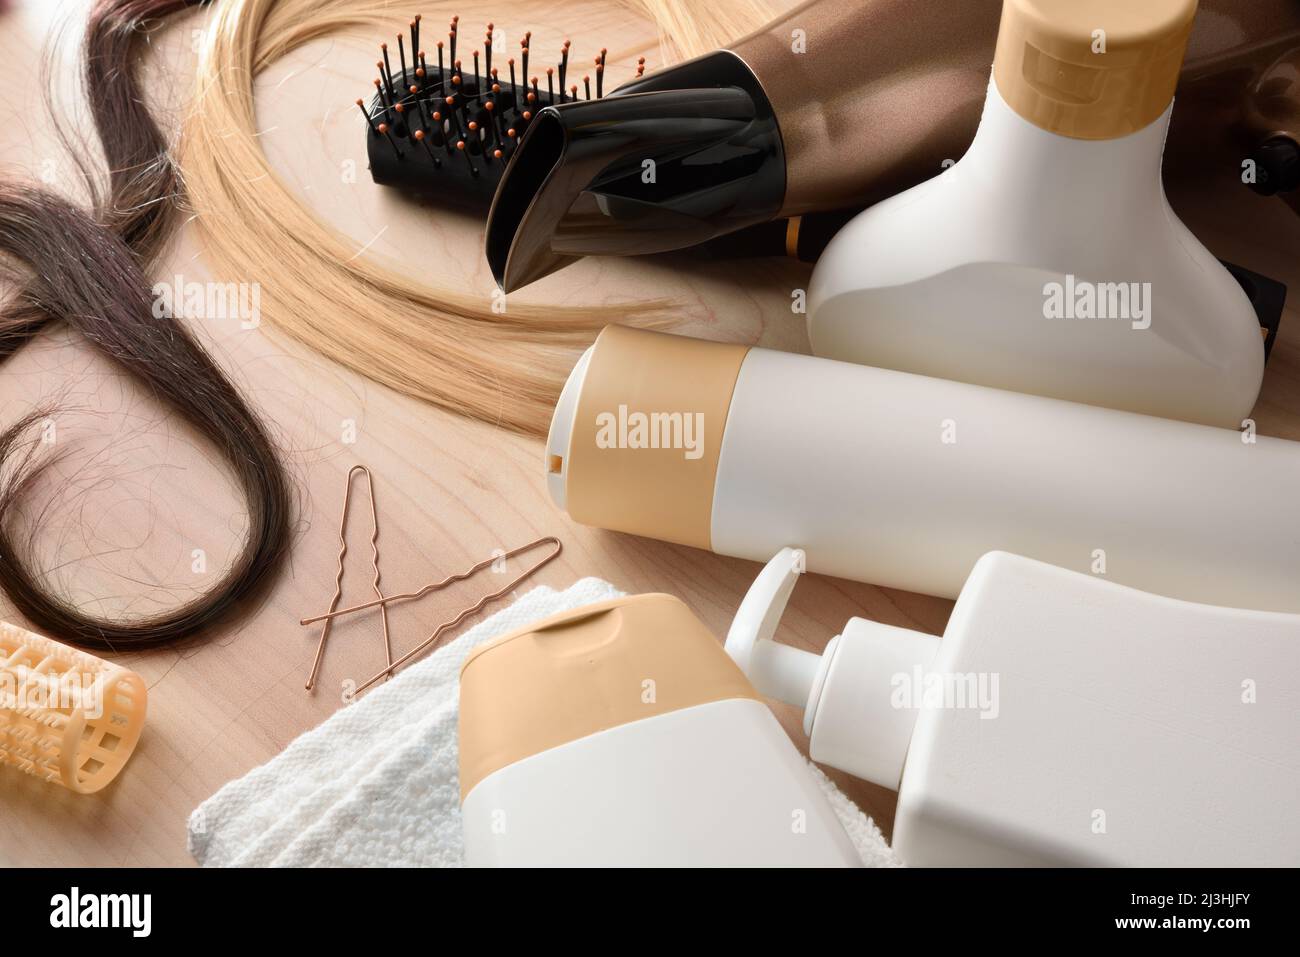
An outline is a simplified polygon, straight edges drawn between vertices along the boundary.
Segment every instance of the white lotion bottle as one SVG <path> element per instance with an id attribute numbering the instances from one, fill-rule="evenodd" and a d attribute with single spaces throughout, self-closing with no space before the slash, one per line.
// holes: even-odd
<path id="1" fill-rule="evenodd" d="M 814 774 L 769 709 L 713 635 L 680 600 L 662 593 L 612 599 L 553 615 L 480 646 L 465 660 L 460 675 L 459 768 L 466 861 L 472 866 L 859 866 L 860 858 Z"/>
<path id="2" fill-rule="evenodd" d="M 942 638 L 854 618 L 819 656 L 771 640 L 804 559 L 801 552 L 787 547 L 765 567 L 738 612 L 725 646 L 760 692 L 803 708 L 812 759 L 899 792 L 892 844 L 903 863 L 914 866 L 1300 866 L 1300 821 L 1294 805 L 1300 786 L 1300 693 L 1293 678 L 1300 670 L 1300 616 L 1228 609 L 1166 599 L 1005 553 L 989 553 L 976 564 Z"/>
<path id="3" fill-rule="evenodd" d="M 955 598 L 980 556 L 1000 549 L 1170 597 L 1248 608 L 1300 613 L 1300 443 L 825 359 L 610 326 L 575 366 L 557 405 L 547 445 L 547 481 L 553 500 L 580 523 L 688 545 L 762 562 L 791 542 L 805 549 L 810 571 L 926 594 Z"/>
<path id="4" fill-rule="evenodd" d="M 1258 320 L 1238 283 L 1182 223 L 1168 204 L 1161 179 L 1161 161 L 1175 84 L 1196 7 L 1196 0 L 1005 0 L 994 69 L 979 130 L 967 154 L 940 175 L 863 212 L 837 234 L 817 264 L 809 291 L 808 329 L 815 355 L 1225 427 L 1239 427 L 1254 405 L 1263 376 L 1264 351 Z"/>

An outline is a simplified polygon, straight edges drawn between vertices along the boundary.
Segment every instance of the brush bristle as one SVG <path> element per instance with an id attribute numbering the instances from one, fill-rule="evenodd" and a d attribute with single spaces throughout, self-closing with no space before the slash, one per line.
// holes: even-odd
<path id="1" fill-rule="evenodd" d="M 398 63 L 395 70 L 387 43 L 382 44 L 374 95 L 365 114 L 371 173 L 375 182 L 487 208 L 495 186 L 537 111 L 547 106 L 567 102 L 577 97 L 575 84 L 566 89 L 570 43 L 564 40 L 558 65 L 545 71 L 545 79 L 529 73 L 531 32 L 521 39 L 518 59 L 509 56 L 502 67 L 499 50 L 494 49 L 493 25 L 489 23 L 482 46 L 471 51 L 472 68 L 467 68 L 458 56 L 460 18 L 452 18 L 446 42 L 439 40 L 432 56 L 420 48 L 421 16 L 411 20 L 409 37 L 397 37 Z M 604 97 L 605 49 L 595 59 L 595 98 Z M 587 99 L 593 98 L 590 79 L 583 78 Z M 645 68 L 641 57 L 636 75 L 641 77 Z"/>

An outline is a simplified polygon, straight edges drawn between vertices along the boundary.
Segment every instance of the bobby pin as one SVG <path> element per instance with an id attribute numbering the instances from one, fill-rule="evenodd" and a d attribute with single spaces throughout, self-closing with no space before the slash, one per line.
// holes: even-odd
<path id="1" fill-rule="evenodd" d="M 352 479 L 358 472 L 365 475 L 368 491 L 372 521 L 372 532 L 371 536 L 373 577 L 371 585 L 378 600 L 384 599 L 380 586 L 381 574 L 379 564 L 378 538 L 379 530 L 372 475 L 369 469 L 362 465 L 355 465 L 348 472 L 345 481 L 345 493 L 339 527 L 339 546 L 334 593 L 329 605 L 330 612 L 334 611 L 341 596 L 344 561 L 348 549 L 346 535 L 351 503 Z M 308 691 L 313 689 L 322 663 L 325 645 L 331 629 L 333 615 L 325 615 L 312 620 L 324 620 L 313 665 L 305 686 Z M 386 607 L 381 607 L 382 627 L 386 661 L 390 669 L 393 665 L 387 611 Z"/>
<path id="2" fill-rule="evenodd" d="M 421 643 L 357 687 L 356 693 L 364 691 L 434 645 L 446 630 L 459 624 L 471 615 L 481 611 L 487 604 L 508 594 L 546 565 L 558 557 L 562 550 L 562 543 L 554 536 L 547 536 L 511 550 L 502 555 L 490 557 L 474 565 L 462 573 L 450 576 L 438 582 L 431 583 L 414 592 L 385 597 L 369 602 L 337 610 L 332 606 L 328 613 L 301 620 L 304 626 L 321 620 L 328 622 L 338 617 L 378 606 L 382 608 L 391 603 L 414 600 L 472 576 L 477 572 L 493 564 L 546 544 L 553 545 L 552 550 L 501 588 L 480 598 L 478 602 L 460 612 L 452 619 L 443 623 Z"/>

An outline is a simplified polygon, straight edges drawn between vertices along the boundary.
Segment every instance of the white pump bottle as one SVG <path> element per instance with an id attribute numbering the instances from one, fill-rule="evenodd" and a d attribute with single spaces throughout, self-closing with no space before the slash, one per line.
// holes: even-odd
<path id="1" fill-rule="evenodd" d="M 1258 397 L 1265 355 L 1258 320 L 1237 282 L 1181 222 L 1168 204 L 1161 180 L 1161 160 L 1177 77 L 1196 6 L 1195 0 L 1005 0 L 994 69 L 978 134 L 965 157 L 935 178 L 864 211 L 837 234 L 816 266 L 809 293 L 808 328 L 815 355 L 1223 427 L 1239 428 Z"/>
<path id="2" fill-rule="evenodd" d="M 854 618 L 819 656 L 771 640 L 803 563 L 803 552 L 786 547 L 767 565 L 740 606 L 725 647 L 760 692 L 804 708 L 812 759 L 899 791 L 892 846 L 908 865 L 1300 866 L 1300 827 L 1291 798 L 1300 791 L 1300 700 L 1292 677 L 1300 670 L 1300 616 L 1213 607 L 1163 598 L 1007 553 L 991 552 L 976 563 L 942 638 Z"/>

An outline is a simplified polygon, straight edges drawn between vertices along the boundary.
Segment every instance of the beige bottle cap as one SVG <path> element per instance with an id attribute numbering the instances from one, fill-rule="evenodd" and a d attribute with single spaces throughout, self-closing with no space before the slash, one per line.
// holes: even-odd
<path id="1" fill-rule="evenodd" d="M 582 524 L 708 549 L 710 545 L 713 498 L 723 435 L 737 378 L 749 347 L 610 325 L 600 335 L 587 356 L 577 365 L 557 404 L 547 447 L 548 483 L 558 504 Z"/>
<path id="2" fill-rule="evenodd" d="M 737 698 L 758 700 L 758 695 L 712 633 L 678 598 L 664 594 L 646 594 L 609 600 L 560 613 L 495 639 L 470 653 L 460 672 L 459 777 L 462 801 L 479 781 L 496 771 L 531 756 L 613 727 L 702 704 Z"/>
<path id="3" fill-rule="evenodd" d="M 1093 140 L 1118 138 L 1138 131 L 1156 120 L 1171 103 L 1196 10 L 1196 0 L 1004 0 L 993 74 L 1000 94 L 1016 113 L 1042 129 L 1070 137 Z"/>

